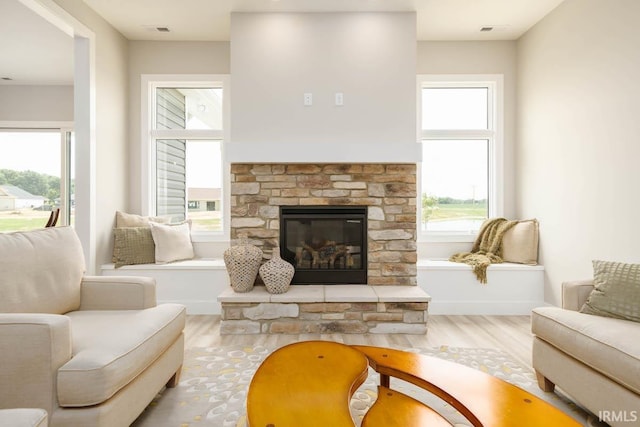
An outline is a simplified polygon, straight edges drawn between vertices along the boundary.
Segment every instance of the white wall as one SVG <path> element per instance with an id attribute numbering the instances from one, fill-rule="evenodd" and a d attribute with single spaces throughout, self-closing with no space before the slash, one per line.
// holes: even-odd
<path id="1" fill-rule="evenodd" d="M 128 211 L 136 213 L 141 213 L 141 155 L 141 125 L 142 121 L 141 112 L 141 74 L 228 74 L 230 70 L 229 42 L 172 42 L 150 41 L 129 41 L 129 93 L 128 100 L 131 114 L 130 119 L 129 134 L 130 144 L 128 152 L 129 159 L 130 183 L 128 190 L 129 198 Z"/>
<path id="2" fill-rule="evenodd" d="M 0 121 L 73 121 L 73 86 L 44 85 L 1 85 L 0 90 Z"/>
<path id="3" fill-rule="evenodd" d="M 112 230 L 116 210 L 125 210 L 129 185 L 129 171 L 127 167 L 128 145 L 128 136 L 127 132 L 129 113 L 127 101 L 128 85 L 128 75 L 127 40 L 109 24 L 83 2 L 75 0 L 55 0 L 61 7 L 91 30 L 95 35 L 95 55 L 96 137 L 95 155 L 96 159 L 96 192 L 95 196 L 97 205 L 95 226 L 96 258 L 97 265 L 110 261 L 112 250 Z M 78 175 L 77 180 L 84 179 Z"/>
<path id="4" fill-rule="evenodd" d="M 230 161 L 313 161 L 320 162 L 415 161 L 420 159 L 416 143 L 415 84 L 416 56 L 416 13 L 231 13 L 231 141 L 228 151 Z M 313 93 L 313 106 L 303 106 L 303 93 Z M 344 93 L 344 106 L 335 106 L 334 94 Z"/>
<path id="5" fill-rule="evenodd" d="M 518 142 L 516 158 L 516 211 L 521 216 L 540 219 L 540 260 L 546 267 L 545 299 L 552 304 L 561 304 L 561 281 L 592 277 L 591 260 L 598 259 L 640 262 L 640 193 L 637 188 L 640 181 L 640 119 L 640 27 L 638 23 L 640 4 L 637 0 L 567 0 L 518 40 Z"/>
<path id="6" fill-rule="evenodd" d="M 504 217 L 517 219 L 515 205 L 515 169 L 514 165 L 516 140 L 515 112 L 516 108 L 517 54 L 515 41 L 419 41 L 418 45 L 417 64 L 417 74 L 502 74 L 504 79 L 504 136 L 503 140 L 504 166 Z M 446 258 L 456 252 L 470 250 L 472 245 L 468 243 L 425 243 L 419 242 L 419 256 L 430 258 Z"/>

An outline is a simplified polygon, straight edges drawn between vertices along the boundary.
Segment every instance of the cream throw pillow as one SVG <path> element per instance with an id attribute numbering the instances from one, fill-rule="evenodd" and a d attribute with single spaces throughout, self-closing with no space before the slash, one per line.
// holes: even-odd
<path id="1" fill-rule="evenodd" d="M 623 319 L 640 322 L 640 264 L 632 264 L 594 260 L 593 264 L 594 274 L 594 288 L 589 296 L 587 301 L 579 311 L 583 313 Z"/>
<path id="2" fill-rule="evenodd" d="M 161 217 L 154 217 L 144 216 L 117 211 L 116 214 L 116 228 L 129 227 L 149 227 L 149 220 L 157 223 L 167 223 L 168 219 Z"/>
<path id="3" fill-rule="evenodd" d="M 195 258 L 190 235 L 190 223 L 186 222 L 175 224 L 161 224 L 150 221 L 149 223 L 155 246 L 155 264 L 163 264 L 175 261 Z"/>
<path id="4" fill-rule="evenodd" d="M 537 219 L 531 219 L 527 220 L 521 220 L 504 234 L 502 242 L 502 257 L 503 261 L 523 264 L 536 265 L 538 257 L 538 241 L 539 227 Z"/>

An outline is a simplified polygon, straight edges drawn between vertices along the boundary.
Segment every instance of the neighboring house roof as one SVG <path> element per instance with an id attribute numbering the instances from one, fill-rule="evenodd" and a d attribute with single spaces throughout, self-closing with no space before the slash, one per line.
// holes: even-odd
<path id="1" fill-rule="evenodd" d="M 187 188 L 188 200 L 193 201 L 212 201 L 221 199 L 221 188 Z"/>
<path id="2" fill-rule="evenodd" d="M 0 185 L 0 195 L 4 195 L 18 199 L 25 200 L 31 199 L 32 200 L 46 200 L 46 198 L 42 196 L 32 194 L 16 186 L 8 184 Z"/>

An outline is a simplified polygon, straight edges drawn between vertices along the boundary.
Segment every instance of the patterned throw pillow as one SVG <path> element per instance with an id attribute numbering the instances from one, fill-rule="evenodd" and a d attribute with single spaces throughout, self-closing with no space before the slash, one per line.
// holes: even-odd
<path id="1" fill-rule="evenodd" d="M 113 261 L 116 268 L 126 265 L 143 264 L 151 264 L 155 263 L 155 244 L 149 227 L 125 227 L 114 229 L 114 240 Z"/>
<path id="2" fill-rule="evenodd" d="M 632 264 L 594 260 L 593 264 L 594 272 L 594 289 L 579 312 L 628 320 L 640 322 L 640 264 Z"/>

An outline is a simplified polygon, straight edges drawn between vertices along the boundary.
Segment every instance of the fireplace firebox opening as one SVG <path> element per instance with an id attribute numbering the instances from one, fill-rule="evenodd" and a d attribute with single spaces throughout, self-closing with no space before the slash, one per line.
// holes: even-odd
<path id="1" fill-rule="evenodd" d="M 325 206 L 280 206 L 280 244 L 281 256 L 295 267 L 295 273 L 291 284 L 367 284 L 367 207 Z"/>

